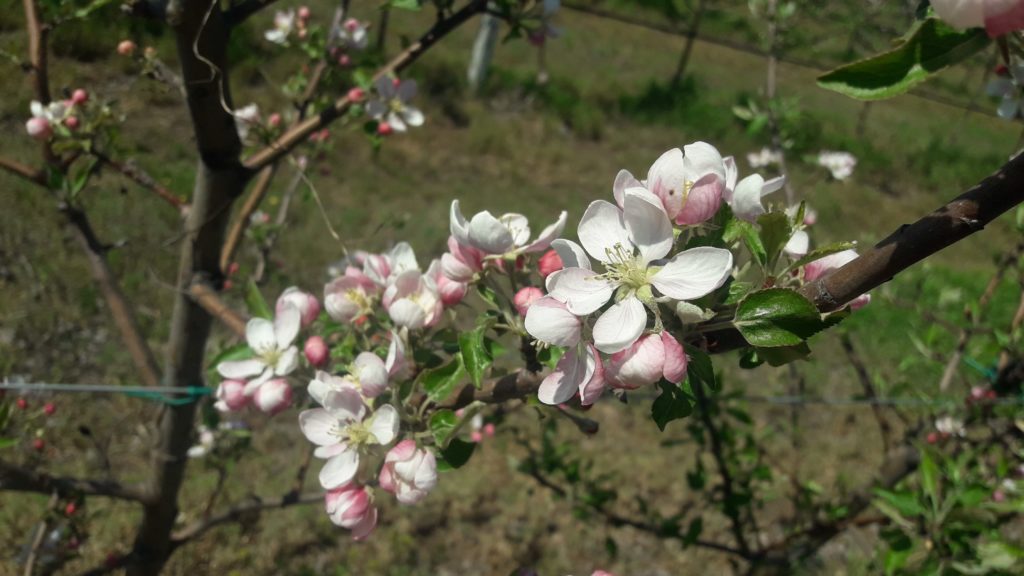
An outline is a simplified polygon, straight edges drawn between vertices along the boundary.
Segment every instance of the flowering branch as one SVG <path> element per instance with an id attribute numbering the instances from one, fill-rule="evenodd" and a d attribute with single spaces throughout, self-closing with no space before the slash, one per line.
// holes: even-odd
<path id="1" fill-rule="evenodd" d="M 140 489 L 122 485 L 113 481 L 96 480 L 54 476 L 40 472 L 28 470 L 0 460 L 0 488 L 10 491 L 46 494 L 103 496 L 117 499 L 141 502 L 147 502 L 147 494 Z"/>
<path id="2" fill-rule="evenodd" d="M 298 123 L 263 149 L 243 161 L 244 167 L 253 172 L 258 171 L 275 162 L 307 139 L 311 135 L 345 113 L 354 102 L 346 95 L 318 114 Z M 486 0 L 471 0 L 471 2 L 450 16 L 436 22 L 430 30 L 380 69 L 373 77 L 374 82 L 380 78 L 403 70 L 416 61 L 437 42 L 471 18 L 485 9 L 487 4 Z"/>

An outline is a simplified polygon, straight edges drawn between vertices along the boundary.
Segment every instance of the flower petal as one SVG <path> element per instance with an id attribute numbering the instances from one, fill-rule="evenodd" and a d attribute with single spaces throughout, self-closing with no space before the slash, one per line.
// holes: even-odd
<path id="1" fill-rule="evenodd" d="M 423 125 L 425 121 L 425 118 L 422 112 L 418 108 L 406 105 L 401 112 L 402 117 L 406 124 L 413 127 L 417 127 Z"/>
<path id="2" fill-rule="evenodd" d="M 295 339 L 301 326 L 301 312 L 296 306 L 289 304 L 285 304 L 276 316 L 274 322 L 274 331 L 277 347 L 279 349 L 284 349 L 290 346 Z"/>
<path id="3" fill-rule="evenodd" d="M 531 253 L 540 252 L 548 249 L 552 244 L 562 233 L 566 224 L 567 212 L 562 211 L 558 219 L 552 224 L 543 229 L 539 236 L 522 250 L 525 253 Z"/>
<path id="4" fill-rule="evenodd" d="M 254 358 L 252 359 L 220 362 L 217 366 L 217 370 L 220 375 L 229 379 L 247 379 L 262 373 L 265 368 L 265 364 L 259 359 Z"/>
<path id="5" fill-rule="evenodd" d="M 680 382 L 686 377 L 688 360 L 683 347 L 673 336 L 666 331 L 661 333 L 662 342 L 664 349 L 664 358 L 663 375 L 666 380 L 675 384 Z"/>
<path id="6" fill-rule="evenodd" d="M 727 157 L 723 158 L 723 163 L 725 171 L 725 183 L 723 193 L 723 199 L 726 201 L 731 203 L 734 189 L 738 179 L 738 169 L 736 165 L 735 159 L 732 155 Z"/>
<path id="7" fill-rule="evenodd" d="M 648 190 L 661 201 L 669 218 L 674 218 L 682 208 L 685 199 L 687 175 L 682 149 L 674 148 L 663 153 L 649 169 L 646 182 Z"/>
<path id="8" fill-rule="evenodd" d="M 566 402 L 576 394 L 580 386 L 588 380 L 587 367 L 588 369 L 587 354 L 579 354 L 578 348 L 574 347 L 568 350 L 558 362 L 554 371 L 545 378 L 538 389 L 538 399 L 545 404 L 554 405 Z M 593 368 L 592 361 L 590 366 L 592 374 Z"/>
<path id="9" fill-rule="evenodd" d="M 710 247 L 699 247 L 681 252 L 659 270 L 651 279 L 651 283 L 663 294 L 677 300 L 691 300 L 702 297 L 721 286 L 731 274 L 733 262 L 732 254 L 728 250 Z"/>
<path id="10" fill-rule="evenodd" d="M 356 450 L 350 448 L 328 459 L 319 474 L 319 480 L 323 488 L 330 490 L 341 486 L 351 481 L 355 476 L 358 470 L 359 464 L 359 456 Z"/>
<path id="11" fill-rule="evenodd" d="M 527 311 L 525 322 L 526 330 L 539 341 L 558 346 L 573 346 L 580 340 L 581 321 L 567 309 L 566 304 L 550 296 L 546 296 L 534 302 Z"/>
<path id="12" fill-rule="evenodd" d="M 555 250 L 562 262 L 564 268 L 576 267 L 590 270 L 592 266 L 588 256 L 580 245 L 570 240 L 564 239 L 556 239 L 551 244 L 551 248 Z"/>
<path id="13" fill-rule="evenodd" d="M 369 432 L 375 437 L 377 442 L 382 445 L 390 444 L 395 438 L 399 432 L 400 420 L 399 416 L 395 408 L 389 404 L 385 404 L 379 408 L 373 415 L 370 420 L 369 427 Z"/>
<path id="14" fill-rule="evenodd" d="M 469 235 L 469 225 L 459 209 L 459 200 L 453 200 L 450 209 L 450 229 L 451 235 L 455 238 L 458 243 L 466 246 L 470 246 Z"/>
<path id="15" fill-rule="evenodd" d="M 806 255 L 809 249 L 809 236 L 806 231 L 798 230 L 793 234 L 784 247 L 784 251 L 786 255 L 794 259 L 798 259 Z"/>
<path id="16" fill-rule="evenodd" d="M 643 304 L 635 296 L 630 296 L 613 305 L 598 319 L 593 328 L 594 345 L 598 350 L 610 354 L 624 349 L 634 343 L 646 327 L 647 315 Z"/>
<path id="17" fill-rule="evenodd" d="M 338 421 L 342 423 L 360 422 L 364 418 L 368 408 L 356 389 L 348 387 L 343 387 L 339 389 L 330 391 L 325 395 L 323 404 L 325 409 Z"/>
<path id="18" fill-rule="evenodd" d="M 613 196 L 619 208 L 623 208 L 624 204 L 624 193 L 626 189 L 636 187 L 643 187 L 643 184 L 628 171 L 624 169 L 618 172 L 613 184 Z"/>
<path id="19" fill-rule="evenodd" d="M 599 276 L 596 272 L 582 268 L 565 268 L 548 276 L 546 283 L 550 296 L 565 302 L 569 311 L 578 316 L 583 316 L 594 312 L 604 305 L 612 296 L 616 285 L 609 281 Z"/>
<path id="20" fill-rule="evenodd" d="M 749 221 L 753 221 L 766 212 L 761 202 L 762 192 L 764 185 L 764 180 L 759 174 L 753 174 L 741 180 L 736 186 L 732 199 L 732 208 L 735 215 L 739 218 Z"/>
<path id="21" fill-rule="evenodd" d="M 249 347 L 258 353 L 276 348 L 277 341 L 275 333 L 274 323 L 269 320 L 262 318 L 251 318 L 246 325 L 246 339 Z"/>
<path id="22" fill-rule="evenodd" d="M 290 346 L 280 354 L 277 362 L 274 367 L 274 375 L 281 376 L 287 375 L 294 371 L 298 366 L 299 362 L 299 355 L 297 347 Z"/>
<path id="23" fill-rule="evenodd" d="M 486 210 L 474 215 L 469 224 L 470 244 L 475 247 L 489 254 L 503 254 L 514 247 L 513 237 L 508 228 Z"/>
<path id="24" fill-rule="evenodd" d="M 299 425 L 302 432 L 309 441 L 320 446 L 331 446 L 339 443 L 339 438 L 332 432 L 338 423 L 338 419 L 326 410 L 321 408 L 316 408 L 303 411 L 299 416 Z"/>
<path id="25" fill-rule="evenodd" d="M 659 199 L 650 192 L 643 188 L 632 188 L 625 191 L 624 221 L 632 241 L 638 248 L 644 264 L 662 258 L 668 254 L 674 241 L 672 225 Z"/>
<path id="26" fill-rule="evenodd" d="M 628 251 L 632 251 L 632 244 L 623 217 L 623 213 L 614 205 L 605 201 L 599 200 L 591 203 L 583 215 L 578 228 L 578 234 L 581 244 L 589 255 L 599 261 L 606 263 L 611 261 L 609 254 L 615 250 L 616 245 Z"/>

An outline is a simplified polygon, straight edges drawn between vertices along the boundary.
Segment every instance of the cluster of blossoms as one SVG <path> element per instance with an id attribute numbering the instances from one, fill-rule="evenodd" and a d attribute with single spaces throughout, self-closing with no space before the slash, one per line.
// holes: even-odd
<path id="1" fill-rule="evenodd" d="M 781 153 L 768 147 L 764 147 L 760 150 L 755 152 L 751 152 L 747 154 L 747 160 L 752 169 L 759 169 L 781 165 L 782 158 Z"/>
<path id="2" fill-rule="evenodd" d="M 840 151 L 822 151 L 818 154 L 817 161 L 818 165 L 827 169 L 834 180 L 841 181 L 845 180 L 851 176 L 857 163 L 857 159 L 851 153 Z"/>
<path id="3" fill-rule="evenodd" d="M 81 125 L 81 114 L 85 112 L 86 105 L 89 100 L 89 93 L 85 90 L 80 88 L 73 91 L 71 98 L 51 102 L 45 105 L 37 101 L 31 101 L 30 106 L 31 117 L 26 123 L 26 130 L 30 137 L 43 141 L 48 140 L 54 133 L 55 129 L 63 128 L 69 131 L 74 131 Z"/>

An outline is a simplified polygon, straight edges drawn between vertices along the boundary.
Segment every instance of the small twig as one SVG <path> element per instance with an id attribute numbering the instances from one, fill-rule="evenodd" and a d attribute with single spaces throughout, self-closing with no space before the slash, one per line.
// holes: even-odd
<path id="1" fill-rule="evenodd" d="M 209 530 L 219 525 L 235 521 L 251 514 L 267 510 L 280 509 L 292 506 L 322 502 L 324 497 L 322 492 L 315 493 L 305 493 L 295 497 L 285 496 L 269 500 L 263 500 L 257 499 L 252 502 L 237 505 L 219 514 L 198 522 L 178 532 L 172 536 L 171 545 L 174 550 L 197 538 Z"/>
<path id="2" fill-rule="evenodd" d="M 867 398 L 874 400 L 878 397 L 869 372 L 865 363 L 854 346 L 851 337 L 845 333 L 840 338 L 841 345 L 851 365 L 855 371 Z M 891 445 L 891 438 L 892 430 L 891 425 L 886 418 L 880 405 L 872 403 L 871 407 L 881 435 L 884 452 L 889 452 Z"/>
<path id="3" fill-rule="evenodd" d="M 70 477 L 57 477 L 41 472 L 28 470 L 0 460 L 0 490 L 62 495 L 91 495 L 138 502 L 147 502 L 147 496 L 142 489 L 125 486 L 113 481 L 74 478 Z"/>
<path id="4" fill-rule="evenodd" d="M 129 163 L 123 163 L 115 160 L 100 152 L 93 152 L 93 155 L 103 164 L 109 167 L 123 175 L 137 184 L 153 192 L 159 197 L 176 208 L 180 210 L 187 205 L 186 201 L 180 196 L 175 194 L 165 187 L 156 182 L 152 177 L 139 167 Z"/>
<path id="5" fill-rule="evenodd" d="M 211 316 L 219 320 L 239 337 L 245 338 L 247 319 L 224 302 L 217 291 L 208 284 L 203 282 L 194 282 L 189 289 L 189 295 L 195 303 L 202 307 Z"/>
<path id="6" fill-rule="evenodd" d="M 45 186 L 45 173 L 41 170 L 35 169 L 12 159 L 4 157 L 0 157 L 0 168 L 8 172 L 18 176 L 35 184 Z"/>

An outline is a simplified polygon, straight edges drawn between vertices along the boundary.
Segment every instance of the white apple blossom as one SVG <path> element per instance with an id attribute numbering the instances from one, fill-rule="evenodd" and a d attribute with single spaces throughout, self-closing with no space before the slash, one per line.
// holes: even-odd
<path id="1" fill-rule="evenodd" d="M 361 22 L 354 18 L 349 18 L 344 21 L 342 25 L 335 30 L 335 44 L 343 49 L 362 50 L 366 48 L 369 40 L 369 36 L 367 31 L 368 27 L 365 23 Z"/>
<path id="2" fill-rule="evenodd" d="M 536 239 L 530 241 L 531 231 L 528 220 L 525 216 L 515 213 L 507 213 L 497 218 L 488 211 L 478 212 L 468 222 L 461 212 L 458 200 L 453 200 L 450 209 L 450 232 L 458 244 L 478 250 L 487 255 L 514 258 L 521 254 L 542 252 L 548 249 L 553 241 L 560 236 L 566 223 L 567 213 L 563 210 L 556 221 L 543 229 Z"/>
<path id="3" fill-rule="evenodd" d="M 724 159 L 726 171 L 726 185 L 722 195 L 737 218 L 752 222 L 767 211 L 761 201 L 764 197 L 782 188 L 785 182 L 785 177 L 781 176 L 765 181 L 763 177 L 757 174 L 752 174 L 737 183 L 738 172 L 734 158 L 730 156 Z"/>
<path id="4" fill-rule="evenodd" d="M 644 187 L 661 200 L 669 219 L 680 225 L 690 225 L 702 223 L 713 217 L 720 207 L 726 182 L 725 162 L 716 148 L 704 142 L 696 142 L 680 148 L 674 148 L 662 154 L 649 169 L 645 182 L 638 181 L 629 171 L 621 170 L 613 183 L 613 194 L 619 207 L 623 208 L 625 190 L 634 187 Z"/>
<path id="5" fill-rule="evenodd" d="M 954 27 L 961 29 L 979 27 L 985 27 L 990 37 L 998 36 L 1012 31 L 1024 29 L 1024 1 L 1018 0 L 932 0 L 931 5 L 938 16 Z"/>
<path id="6" fill-rule="evenodd" d="M 285 306 L 275 317 L 274 321 L 261 318 L 250 319 L 246 327 L 246 340 L 255 357 L 250 359 L 220 362 L 216 370 L 224 377 L 230 379 L 249 379 L 245 389 L 245 394 L 251 396 L 265 382 L 274 376 L 286 376 L 296 369 L 299 362 L 299 351 L 293 343 L 299 331 L 301 319 L 299 310 L 293 306 Z"/>
<path id="7" fill-rule="evenodd" d="M 966 431 L 963 422 L 951 416 L 945 416 L 938 418 L 935 422 L 935 427 L 937 431 L 945 435 L 962 437 L 966 436 Z"/>
<path id="8" fill-rule="evenodd" d="M 417 86 L 415 80 L 400 81 L 383 75 L 374 83 L 376 97 L 367 103 L 367 112 L 371 117 L 387 124 L 394 130 L 398 132 L 405 132 L 408 126 L 417 127 L 424 123 L 424 117 L 421 111 L 410 105 L 410 101 L 416 96 Z"/>
<path id="9" fill-rule="evenodd" d="M 646 306 L 655 307 L 654 289 L 667 298 L 684 301 L 699 298 L 721 286 L 732 272 L 733 257 L 727 249 L 700 247 L 680 252 L 668 261 L 661 261 L 670 252 L 674 242 L 673 229 L 659 199 L 645 188 L 628 188 L 624 194 L 624 211 L 605 201 L 596 201 L 590 204 L 579 224 L 579 236 L 582 247 L 566 240 L 554 244 L 567 268 L 550 275 L 546 281 L 550 296 L 565 303 L 567 311 L 580 317 L 596 312 L 612 299 L 612 304 L 598 319 L 593 328 L 594 345 L 602 352 L 613 353 L 625 349 L 638 339 L 647 326 Z M 604 264 L 605 273 L 593 271 L 588 255 Z M 551 335 L 546 325 L 533 336 L 543 341 Z M 529 316 L 541 301 L 530 307 L 527 319 L 527 330 L 538 321 L 530 322 Z"/>
<path id="10" fill-rule="evenodd" d="M 376 412 L 372 412 L 355 388 L 344 387 L 327 391 L 323 398 L 322 407 L 303 411 L 299 416 L 299 425 L 307 439 L 318 446 L 314 452 L 314 456 L 327 460 L 319 475 L 320 484 L 327 489 L 334 489 L 352 481 L 358 471 L 360 454 L 373 446 L 390 444 L 395 438 L 399 430 L 399 415 L 393 406 L 386 404 L 380 407 Z"/>
<path id="11" fill-rule="evenodd" d="M 362 272 L 356 268 L 349 266 L 345 271 L 344 275 L 334 279 L 325 286 L 324 293 L 324 307 L 330 317 L 340 322 L 348 323 L 373 313 L 373 307 L 380 292 L 380 287 Z"/>
<path id="12" fill-rule="evenodd" d="M 851 154 L 847 152 L 837 151 L 821 151 L 817 158 L 817 163 L 828 170 L 833 178 L 840 181 L 847 179 L 851 176 L 857 163 L 856 158 Z"/>
<path id="13" fill-rule="evenodd" d="M 418 447 L 413 439 L 406 439 L 394 446 L 387 454 L 379 476 L 380 488 L 394 494 L 400 503 L 408 505 L 419 503 L 437 484 L 437 471 L 436 458 L 432 452 Z"/>
<path id="14" fill-rule="evenodd" d="M 747 160 L 751 167 L 755 169 L 780 165 L 782 158 L 780 153 L 767 147 L 765 147 L 758 151 L 747 154 Z"/>
<path id="15" fill-rule="evenodd" d="M 250 129 L 260 121 L 260 111 L 258 105 L 254 103 L 250 104 L 234 111 L 233 114 L 237 131 L 240 139 L 243 141 L 247 141 L 250 133 Z"/>
<path id="16" fill-rule="evenodd" d="M 296 25 L 296 14 L 294 8 L 287 11 L 276 11 L 274 18 L 274 27 L 270 30 L 265 31 L 264 35 L 265 39 L 276 44 L 283 45 L 287 45 L 289 36 Z"/>
<path id="17" fill-rule="evenodd" d="M 443 310 L 443 302 L 435 284 L 426 276 L 418 270 L 409 270 L 397 276 L 384 292 L 382 302 L 391 319 L 397 326 L 414 330 L 435 325 L 442 318 Z"/>
<path id="18" fill-rule="evenodd" d="M 604 367 L 599 353 L 593 345 L 580 343 L 569 348 L 558 362 L 555 368 L 541 383 L 538 389 L 538 399 L 545 404 L 556 405 L 566 402 L 578 393 L 582 405 L 589 405 L 594 403 L 604 391 L 606 384 Z"/>
<path id="19" fill-rule="evenodd" d="M 398 242 L 388 252 L 380 254 L 365 254 L 363 261 L 363 272 L 365 276 L 381 287 L 385 287 L 391 284 L 402 273 L 414 270 L 420 271 L 419 265 L 412 247 L 406 242 Z"/>
<path id="20" fill-rule="evenodd" d="M 783 249 L 784 253 L 789 257 L 793 259 L 797 259 L 801 258 L 807 254 L 809 250 L 809 236 L 807 232 L 802 230 L 796 230 L 787 242 Z"/>

